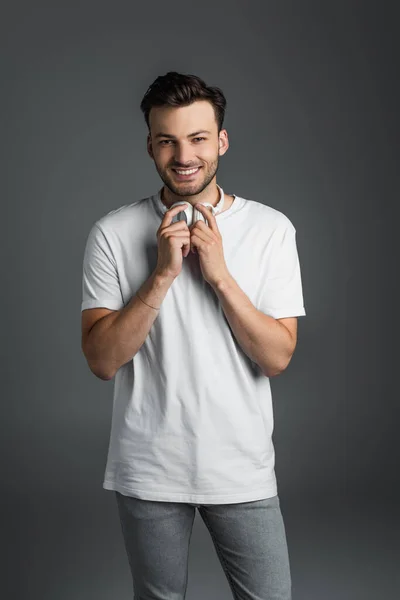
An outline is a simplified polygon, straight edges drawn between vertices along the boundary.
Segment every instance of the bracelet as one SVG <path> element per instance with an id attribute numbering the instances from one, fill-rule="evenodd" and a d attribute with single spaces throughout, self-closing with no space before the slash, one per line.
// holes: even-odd
<path id="1" fill-rule="evenodd" d="M 155 310 L 159 311 L 161 309 L 152 306 L 147 303 L 143 300 L 142 299 L 139 295 L 138 292 L 136 295 L 141 301 L 143 303 L 149 307 Z"/>

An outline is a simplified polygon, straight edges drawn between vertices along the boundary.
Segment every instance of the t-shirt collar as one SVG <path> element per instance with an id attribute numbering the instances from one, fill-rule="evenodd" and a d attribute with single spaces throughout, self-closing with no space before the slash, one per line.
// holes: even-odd
<path id="1" fill-rule="evenodd" d="M 162 218 L 164 216 L 168 209 L 164 204 L 161 199 L 161 193 L 163 188 L 161 188 L 156 195 L 153 196 L 154 205 L 157 211 Z M 219 213 L 223 210 L 224 202 L 224 193 L 222 188 L 217 184 L 218 189 L 220 194 L 219 200 L 215 207 L 215 212 Z"/>

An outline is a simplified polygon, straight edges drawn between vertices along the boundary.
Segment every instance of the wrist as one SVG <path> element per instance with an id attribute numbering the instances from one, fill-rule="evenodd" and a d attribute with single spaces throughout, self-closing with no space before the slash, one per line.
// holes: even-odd
<path id="1" fill-rule="evenodd" d="M 223 276 L 222 276 L 218 279 L 212 284 L 211 284 L 216 293 L 223 293 L 231 287 L 234 280 L 230 274 L 231 273 L 227 273 Z"/>
<path id="2" fill-rule="evenodd" d="M 154 283 L 156 287 L 169 287 L 173 282 L 175 278 L 171 275 L 160 271 L 156 269 L 153 272 L 152 276 L 153 282 Z"/>

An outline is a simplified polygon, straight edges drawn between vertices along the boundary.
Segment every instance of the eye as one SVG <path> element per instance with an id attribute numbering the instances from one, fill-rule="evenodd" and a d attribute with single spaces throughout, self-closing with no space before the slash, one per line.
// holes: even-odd
<path id="1" fill-rule="evenodd" d="M 173 140 L 162 140 L 161 142 L 160 140 L 160 145 L 167 145 L 173 142 L 171 141 Z"/>
<path id="2" fill-rule="evenodd" d="M 206 139 L 207 138 L 201 137 L 198 137 L 194 138 L 194 140 L 198 140 L 202 141 Z"/>

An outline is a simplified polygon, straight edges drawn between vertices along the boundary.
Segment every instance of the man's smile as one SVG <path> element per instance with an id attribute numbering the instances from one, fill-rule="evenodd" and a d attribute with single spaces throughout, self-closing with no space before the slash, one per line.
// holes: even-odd
<path id="1" fill-rule="evenodd" d="M 200 171 L 201 167 L 196 167 L 198 168 L 184 169 L 179 169 L 173 168 L 172 171 L 174 172 L 175 176 L 178 180 L 185 180 L 190 179 L 197 175 L 198 172 Z"/>

